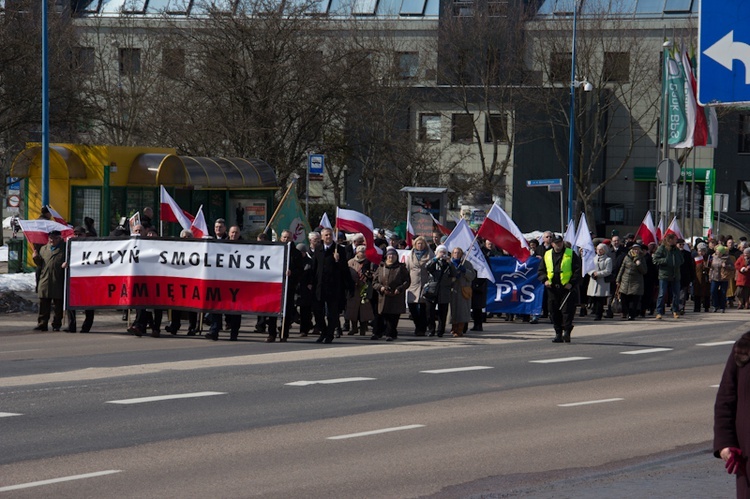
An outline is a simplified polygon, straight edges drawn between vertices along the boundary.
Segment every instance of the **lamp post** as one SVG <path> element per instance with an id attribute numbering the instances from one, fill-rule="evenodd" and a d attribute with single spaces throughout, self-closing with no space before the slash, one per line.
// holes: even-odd
<path id="1" fill-rule="evenodd" d="M 574 216 L 573 204 L 574 202 L 574 152 L 575 130 L 575 104 L 576 74 L 576 44 L 577 20 L 578 0 L 575 0 L 573 7 L 573 26 L 572 41 L 571 64 L 570 92 L 569 139 L 568 176 L 568 220 L 572 220 Z"/>
<path id="2" fill-rule="evenodd" d="M 46 0 L 42 2 L 41 14 L 42 18 L 41 27 L 42 59 L 41 63 L 42 79 L 42 147 L 41 153 L 42 155 L 41 201 L 42 206 L 49 205 L 49 179 L 50 175 L 49 154 L 49 95 L 48 40 L 48 3 Z"/>

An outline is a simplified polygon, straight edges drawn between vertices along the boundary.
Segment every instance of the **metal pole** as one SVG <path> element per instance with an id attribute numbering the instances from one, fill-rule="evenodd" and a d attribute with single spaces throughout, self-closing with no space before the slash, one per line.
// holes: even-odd
<path id="1" fill-rule="evenodd" d="M 681 214 L 681 221 L 682 219 L 681 226 L 684 231 L 685 229 L 686 212 L 687 202 L 687 169 L 683 170 L 682 165 L 680 165 L 680 170 L 682 178 L 683 190 L 683 196 Z M 684 236 L 687 234 L 683 234 L 683 238 Z"/>
<path id="2" fill-rule="evenodd" d="M 110 180 L 111 164 L 105 164 L 103 172 L 102 199 L 102 218 L 100 228 L 103 236 L 108 236 L 111 230 L 110 223 Z"/>
<path id="3" fill-rule="evenodd" d="M 560 191 L 560 215 L 561 229 L 561 233 L 565 233 L 564 209 L 564 197 L 562 189 Z"/>
<path id="4" fill-rule="evenodd" d="M 306 207 L 305 208 L 305 216 L 309 224 L 309 200 L 310 178 L 310 171 L 309 173 L 310 165 L 310 152 L 307 156 L 306 178 L 306 182 L 305 203 Z"/>
<path id="5" fill-rule="evenodd" d="M 569 126 L 570 124 L 569 137 L 568 177 L 568 219 L 574 219 L 574 153 L 575 131 L 575 99 L 576 77 L 575 73 L 576 63 L 576 44 L 577 20 L 578 0 L 574 1 L 573 18 L 573 28 L 571 60 L 570 100 Z"/>
<path id="6" fill-rule="evenodd" d="M 50 175 L 49 154 L 49 84 L 48 51 L 48 2 L 43 0 L 41 12 L 42 18 L 42 59 L 41 63 L 42 79 L 42 153 L 41 203 L 44 207 L 49 204 L 49 179 Z"/>
<path id="7" fill-rule="evenodd" d="M 691 218 L 690 216 L 691 224 L 691 238 L 695 238 L 694 218 L 695 220 L 695 208 L 696 194 L 695 190 L 696 174 L 696 160 L 695 155 L 693 155 L 692 162 L 692 172 L 691 195 Z"/>
<path id="8" fill-rule="evenodd" d="M 668 63 L 669 59 L 669 54 L 668 52 L 672 45 L 672 41 L 665 41 L 663 44 L 663 73 L 662 116 L 662 160 L 668 159 L 669 155 L 668 120 L 668 109 L 669 83 L 668 81 L 669 67 Z M 671 192 L 673 178 L 672 180 L 671 169 L 667 164 L 667 169 L 666 182 L 667 186 L 666 199 L 666 218 L 663 212 L 658 219 L 668 218 L 671 208 L 672 197 Z"/>

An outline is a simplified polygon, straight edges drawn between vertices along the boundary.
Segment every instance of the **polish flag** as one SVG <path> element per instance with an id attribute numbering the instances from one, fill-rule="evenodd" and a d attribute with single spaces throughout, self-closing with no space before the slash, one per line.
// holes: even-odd
<path id="1" fill-rule="evenodd" d="M 478 236 L 492 241 L 495 246 L 505 251 L 523 263 L 530 257 L 530 248 L 523 234 L 509 216 L 496 204 L 494 204 L 477 232 Z"/>
<path id="2" fill-rule="evenodd" d="M 66 226 L 72 227 L 51 205 L 46 206 L 50 213 L 54 221 Z"/>
<path id="3" fill-rule="evenodd" d="M 684 239 L 678 222 L 676 216 L 675 216 L 666 231 L 665 236 L 670 233 L 675 234 L 678 239 Z"/>
<path id="4" fill-rule="evenodd" d="M 202 205 L 201 205 L 194 219 L 191 224 L 190 230 L 195 238 L 199 239 L 204 238 L 210 237 L 204 215 L 202 211 Z"/>
<path id="5" fill-rule="evenodd" d="M 430 212 L 430 216 L 432 219 L 434 224 L 438 230 L 438 231 L 447 236 L 451 234 L 452 231 L 445 226 L 439 223 L 439 222 Z"/>
<path id="6" fill-rule="evenodd" d="M 60 231 L 63 239 L 66 240 L 74 235 L 73 229 L 67 225 L 51 220 L 37 219 L 39 220 L 20 220 L 19 218 L 18 222 L 25 237 L 29 243 L 42 245 L 47 244 L 50 232 L 54 230 Z"/>
<path id="7" fill-rule="evenodd" d="M 411 216 L 410 211 L 407 215 L 406 236 L 406 241 L 407 247 L 412 248 L 413 246 L 413 241 L 416 237 L 411 221 Z"/>
<path id="8" fill-rule="evenodd" d="M 374 245 L 373 224 L 371 219 L 365 215 L 354 210 L 342 209 L 337 207 L 336 220 L 336 227 L 341 230 L 352 233 L 361 233 L 365 237 L 366 243 L 366 255 L 369 260 L 374 263 L 380 263 L 382 259 L 382 250 Z"/>
<path id="9" fill-rule="evenodd" d="M 653 221 L 650 211 L 648 211 L 641 224 L 636 234 L 636 238 L 640 237 L 644 245 L 648 246 L 647 245 L 651 243 L 657 243 L 657 237 L 656 232 Z"/>
<path id="10" fill-rule="evenodd" d="M 327 215 L 327 211 L 326 213 L 325 211 L 321 218 L 319 225 L 319 227 L 327 228 L 331 229 L 333 228 Z"/>
<path id="11" fill-rule="evenodd" d="M 186 211 L 181 209 L 179 206 L 169 194 L 163 186 L 161 186 L 160 193 L 160 202 L 161 220 L 167 222 L 173 222 L 178 223 L 186 230 L 191 230 L 192 221 L 194 220 L 194 217 Z"/>
<path id="12" fill-rule="evenodd" d="M 656 228 L 656 242 L 659 243 L 662 239 L 665 234 L 664 228 L 664 224 L 663 219 L 660 219 L 658 226 Z"/>

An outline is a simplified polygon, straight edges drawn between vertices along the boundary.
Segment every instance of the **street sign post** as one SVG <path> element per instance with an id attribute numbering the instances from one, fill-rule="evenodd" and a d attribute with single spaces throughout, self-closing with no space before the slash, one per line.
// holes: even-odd
<path id="1" fill-rule="evenodd" d="M 747 22 L 750 9 L 750 0 L 724 0 L 720 2 L 702 0 L 699 13 L 698 101 L 703 105 L 714 105 L 744 103 L 750 102 L 750 23 Z"/>
<path id="2" fill-rule="evenodd" d="M 526 183 L 527 187 L 547 187 L 548 192 L 560 192 L 560 208 L 561 228 L 561 232 L 565 231 L 563 195 L 563 188 L 562 178 L 556 178 L 552 179 L 539 179 L 527 180 Z"/>

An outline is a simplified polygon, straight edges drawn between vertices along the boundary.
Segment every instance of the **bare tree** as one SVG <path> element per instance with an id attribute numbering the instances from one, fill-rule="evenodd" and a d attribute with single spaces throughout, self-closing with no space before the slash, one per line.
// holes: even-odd
<path id="1" fill-rule="evenodd" d="M 637 145 L 644 144 L 658 122 L 660 96 L 659 61 L 660 45 L 653 42 L 658 36 L 650 37 L 631 20 L 619 19 L 604 12 L 590 13 L 579 17 L 577 32 L 576 61 L 576 80 L 590 82 L 593 88 L 585 93 L 583 86 L 578 87 L 575 94 L 575 115 L 572 119 L 576 140 L 573 146 L 573 182 L 578 203 L 576 212 L 585 211 L 590 224 L 597 220 L 592 211 L 593 203 L 606 185 L 618 176 L 629 162 Z M 559 164 L 568 167 L 568 135 L 571 124 L 569 109 L 570 93 L 572 16 L 539 21 L 531 34 L 535 39 L 532 52 L 535 66 L 541 70 L 545 81 L 552 87 L 546 98 L 535 93 L 536 103 L 542 106 L 539 114 L 547 126 L 547 133 L 551 133 Z M 607 149 L 617 148 L 617 155 L 607 156 Z M 605 164 L 608 159 L 614 159 L 616 164 Z"/>

